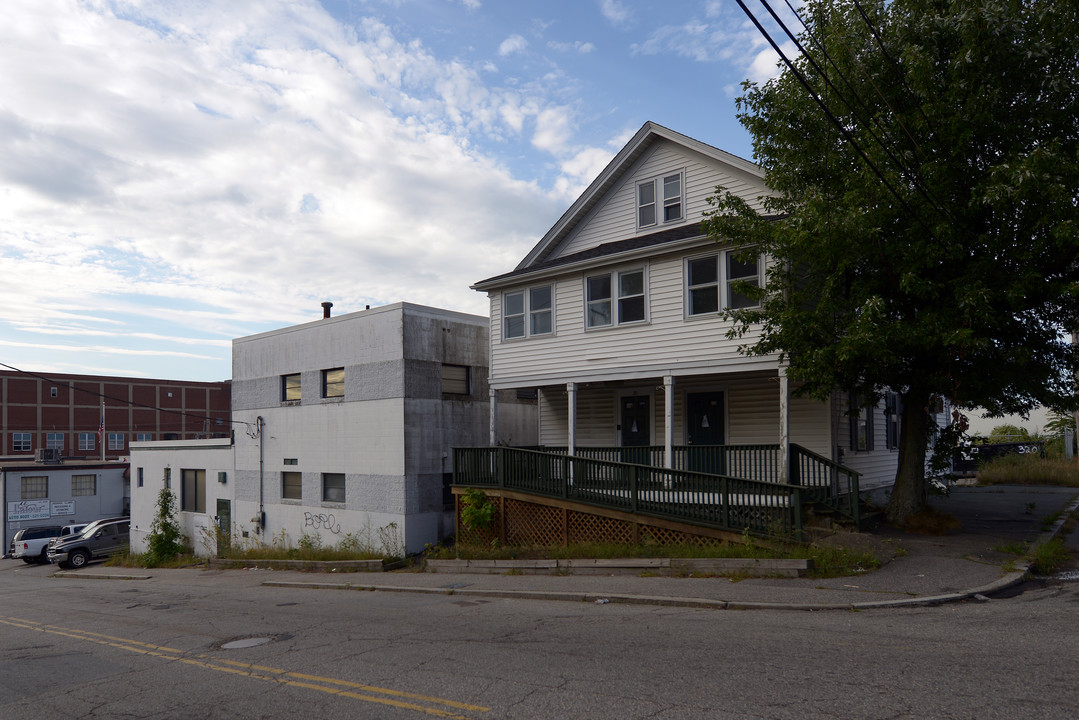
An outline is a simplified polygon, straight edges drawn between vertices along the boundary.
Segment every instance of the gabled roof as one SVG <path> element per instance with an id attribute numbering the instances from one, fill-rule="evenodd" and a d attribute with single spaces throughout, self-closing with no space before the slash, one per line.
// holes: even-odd
<path id="1" fill-rule="evenodd" d="M 763 179 L 764 172 L 753 163 L 657 124 L 648 121 L 615 156 L 597 177 L 517 266 L 516 270 L 521 270 L 545 260 L 597 203 L 601 202 L 609 190 L 619 183 L 636 161 L 660 140 L 668 140 Z"/>
<path id="2" fill-rule="evenodd" d="M 700 237 L 703 233 L 700 223 L 690 223 L 671 229 L 602 244 L 579 252 L 557 257 L 551 260 L 541 261 L 525 267 L 519 266 L 513 271 L 477 282 L 472 287 L 477 290 L 483 290 L 500 285 L 505 281 L 520 277 L 541 274 L 546 270 L 604 257 L 628 252 L 686 239 Z"/>

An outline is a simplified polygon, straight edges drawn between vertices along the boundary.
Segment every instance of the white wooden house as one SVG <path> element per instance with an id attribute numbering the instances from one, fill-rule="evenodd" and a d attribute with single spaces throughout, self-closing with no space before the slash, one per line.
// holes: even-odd
<path id="1" fill-rule="evenodd" d="M 538 389 L 541 445 L 566 447 L 570 453 L 583 448 L 618 448 L 622 461 L 642 461 L 625 448 L 651 446 L 651 464 L 676 468 L 679 449 L 721 445 L 777 445 L 782 459 L 791 442 L 860 473 L 862 490 L 891 484 L 896 470 L 897 421 L 885 403 L 854 418 L 848 414 L 849 395 L 841 390 L 827 403 L 793 397 L 779 358 L 746 356 L 724 335 L 730 324 L 721 318 L 721 309 L 748 301 L 728 285 L 733 279 L 762 281 L 765 258 L 747 260 L 703 235 L 699 225 L 709 197 L 722 185 L 756 207 L 767 192 L 761 168 L 750 162 L 651 122 L 644 125 L 513 271 L 475 283 L 474 288 L 490 297 L 492 419 L 497 416 L 496 390 Z M 790 479 L 787 462 L 778 462 L 775 480 Z M 506 440 L 491 430 L 491 445 Z M 696 470 L 690 451 L 684 467 Z"/>

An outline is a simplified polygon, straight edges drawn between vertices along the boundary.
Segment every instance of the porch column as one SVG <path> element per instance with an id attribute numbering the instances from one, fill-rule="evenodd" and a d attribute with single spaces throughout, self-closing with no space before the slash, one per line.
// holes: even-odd
<path id="1" fill-rule="evenodd" d="M 668 469 L 673 468 L 673 430 L 674 408 L 674 377 L 670 375 L 666 375 L 663 379 L 664 385 L 664 399 L 665 405 L 664 426 L 664 467 Z"/>
<path id="2" fill-rule="evenodd" d="M 575 454 L 576 438 L 577 396 L 577 383 L 569 382 L 566 387 L 567 391 L 568 419 L 567 432 L 567 453 L 571 456 Z"/>
<path id="3" fill-rule="evenodd" d="M 492 387 L 489 391 L 490 397 L 489 401 L 490 405 L 489 420 L 489 447 L 496 447 L 498 443 L 498 407 L 497 390 Z"/>
<path id="4" fill-rule="evenodd" d="M 781 366 L 778 371 L 779 387 L 779 413 L 780 417 L 779 440 L 779 482 L 785 484 L 789 482 L 790 434 L 790 400 L 789 383 L 786 373 L 786 366 Z"/>

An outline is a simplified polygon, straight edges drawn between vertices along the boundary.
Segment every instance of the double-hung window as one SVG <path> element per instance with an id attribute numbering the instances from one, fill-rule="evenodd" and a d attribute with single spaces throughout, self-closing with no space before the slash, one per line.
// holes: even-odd
<path id="1" fill-rule="evenodd" d="M 870 451 L 874 449 L 873 436 L 873 406 L 867 404 L 864 399 L 852 392 L 849 396 L 850 411 L 850 450 L 855 451 Z"/>
<path id="2" fill-rule="evenodd" d="M 80 432 L 78 438 L 78 449 L 81 451 L 91 451 L 95 449 L 95 441 L 96 437 L 95 433 L 87 432 Z"/>
<path id="3" fill-rule="evenodd" d="M 663 224 L 684 220 L 683 207 L 684 203 L 683 194 L 684 179 L 681 171 L 676 173 L 655 178 L 637 184 L 637 224 L 639 229 L 648 228 Z"/>
<path id="4" fill-rule="evenodd" d="M 644 269 L 633 269 L 590 276 L 585 279 L 585 301 L 586 327 L 594 328 L 646 321 L 647 313 L 646 284 Z"/>
<path id="5" fill-rule="evenodd" d="M 12 432 L 12 450 L 15 452 L 29 452 L 32 448 L 32 441 L 30 432 Z"/>
<path id="6" fill-rule="evenodd" d="M 888 392 L 885 397 L 885 423 L 886 445 L 888 449 L 898 449 L 899 445 L 899 416 L 901 408 L 899 397 L 895 392 Z"/>
<path id="7" fill-rule="evenodd" d="M 760 288 L 759 256 L 746 257 L 734 252 L 725 253 L 726 263 L 727 292 L 726 297 L 727 307 L 734 309 L 748 308 L 757 306 L 759 302 L 737 290 L 735 283 L 740 282 Z"/>
<path id="8" fill-rule="evenodd" d="M 63 450 L 64 446 L 64 434 L 62 433 L 50 432 L 46 434 L 46 449 Z"/>
<path id="9" fill-rule="evenodd" d="M 108 433 L 108 450 L 123 450 L 125 446 L 125 437 L 123 433 Z"/>
<path id="10" fill-rule="evenodd" d="M 736 283 L 744 283 L 760 288 L 760 255 L 747 255 L 742 251 L 731 250 L 722 253 L 687 259 L 685 269 L 686 291 L 686 315 L 691 316 L 713 314 L 722 309 L 737 309 L 755 307 L 758 303 L 739 290 Z"/>
<path id="11" fill-rule="evenodd" d="M 503 297 L 503 338 L 509 339 L 553 333 L 553 285 L 546 285 L 505 293 Z"/>

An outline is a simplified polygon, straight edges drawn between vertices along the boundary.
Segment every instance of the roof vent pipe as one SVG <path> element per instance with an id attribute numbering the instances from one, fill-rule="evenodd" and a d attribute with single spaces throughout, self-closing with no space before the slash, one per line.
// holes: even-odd
<path id="1" fill-rule="evenodd" d="M 321 305 L 323 309 L 323 318 L 327 319 L 331 317 L 331 308 L 333 307 L 333 303 L 329 301 L 322 301 Z"/>

